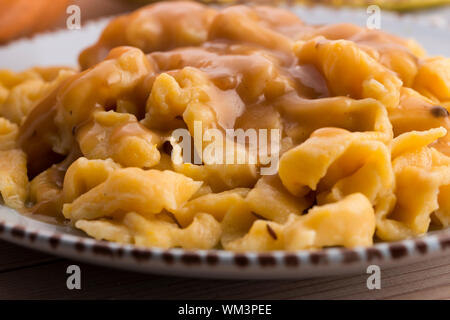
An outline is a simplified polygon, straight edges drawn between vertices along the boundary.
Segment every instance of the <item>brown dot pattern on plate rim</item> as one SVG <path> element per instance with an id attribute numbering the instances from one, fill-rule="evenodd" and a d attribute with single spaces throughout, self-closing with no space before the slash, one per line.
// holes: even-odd
<path id="1" fill-rule="evenodd" d="M 416 240 L 415 243 L 415 247 L 418 252 L 422 254 L 426 254 L 428 250 L 428 245 L 422 240 Z"/>
<path id="2" fill-rule="evenodd" d="M 174 261 L 174 255 L 170 252 L 163 252 L 162 255 L 162 259 L 167 263 L 172 264 Z"/>
<path id="3" fill-rule="evenodd" d="M 20 226 L 16 226 L 12 228 L 11 233 L 13 237 L 20 238 L 20 239 L 24 238 L 26 233 L 25 228 L 24 228 Z"/>
<path id="4" fill-rule="evenodd" d="M 93 253 L 98 254 L 96 255 L 101 255 L 105 256 L 114 257 L 114 250 L 108 245 L 102 242 L 101 242 L 93 245 L 92 248 Z"/>
<path id="5" fill-rule="evenodd" d="M 381 251 L 377 248 L 373 247 L 374 248 L 368 248 L 366 249 L 367 261 L 371 262 L 372 261 L 376 259 L 381 260 L 383 260 L 383 255 Z"/>
<path id="6" fill-rule="evenodd" d="M 108 242 L 102 241 L 97 241 L 91 245 L 81 240 L 72 243 L 73 248 L 80 253 L 85 252 L 87 248 L 91 249 L 92 253 L 105 256 L 112 258 L 123 256 L 126 248 L 110 246 Z M 252 261 L 246 253 L 235 253 L 232 255 L 234 264 L 239 267 L 246 267 L 253 263 L 265 267 L 273 267 L 277 266 L 277 258 L 271 253 L 260 253 L 256 255 L 256 260 Z M 204 260 L 195 252 L 183 252 L 180 257 L 181 262 L 188 265 L 193 265 L 205 263 L 209 265 L 215 265 L 219 263 L 220 259 L 220 254 L 214 253 L 207 253 Z M 0 222 L 0 234 L 9 228 L 12 237 L 20 239 L 27 237 L 31 242 L 35 242 L 39 235 L 37 231 L 28 230 L 24 227 L 19 225 L 9 226 L 3 222 Z M 387 248 L 392 259 L 398 259 L 406 257 L 410 255 L 407 246 L 401 242 L 388 244 Z M 325 250 L 321 252 L 308 252 L 309 262 L 314 265 L 325 265 L 329 263 L 329 253 Z M 339 251 L 342 258 L 342 263 L 348 264 L 364 260 L 357 251 L 343 248 Z M 140 248 L 133 248 L 128 252 L 138 261 L 143 261 L 151 259 L 153 255 L 152 249 Z M 375 247 L 370 247 L 365 249 L 366 259 L 369 262 L 375 259 L 383 260 L 383 249 Z M 301 261 L 299 256 L 293 253 L 286 253 L 281 256 L 285 265 L 291 267 L 295 267 L 299 266 Z M 415 251 L 423 255 L 427 254 L 431 248 L 426 241 L 419 239 L 413 240 Z M 54 235 L 44 237 L 54 250 L 61 244 L 61 234 L 52 234 Z M 450 235 L 447 234 L 437 237 L 442 251 L 450 247 Z M 175 262 L 176 254 L 166 250 L 161 256 L 164 262 L 171 264 Z"/>
<path id="7" fill-rule="evenodd" d="M 246 267 L 248 266 L 250 262 L 248 257 L 244 254 L 239 253 L 235 254 L 234 259 L 235 264 L 240 267 Z"/>
<path id="8" fill-rule="evenodd" d="M 37 232 L 30 232 L 29 235 L 29 239 L 31 242 L 35 242 L 37 238 L 38 235 Z"/>
<path id="9" fill-rule="evenodd" d="M 284 259 L 285 265 L 291 267 L 296 267 L 300 265 L 300 258 L 296 255 L 291 253 L 287 253 L 286 255 L 285 253 Z"/>
<path id="10" fill-rule="evenodd" d="M 408 251 L 407 247 L 404 244 L 398 243 L 394 244 L 389 245 L 389 251 L 391 255 L 392 258 L 395 259 L 401 258 L 407 255 L 408 255 Z"/>
<path id="11" fill-rule="evenodd" d="M 310 252 L 309 255 L 309 259 L 311 263 L 315 265 L 322 264 L 328 264 L 328 257 L 327 253 L 323 252 Z"/>
<path id="12" fill-rule="evenodd" d="M 448 236 L 444 238 L 444 237 L 440 239 L 440 243 L 442 250 L 444 250 L 448 248 L 450 248 L 450 235 L 446 235 Z"/>
<path id="13" fill-rule="evenodd" d="M 262 254 L 258 255 L 259 264 L 263 267 L 275 266 L 277 263 L 276 259 L 273 254 L 267 253 L 266 254 Z"/>
<path id="14" fill-rule="evenodd" d="M 219 261 L 219 258 L 217 254 L 213 253 L 209 253 L 208 255 L 207 253 L 206 260 L 207 264 L 212 265 L 217 265 Z"/>
<path id="15" fill-rule="evenodd" d="M 80 253 L 84 251 L 85 251 L 86 247 L 82 240 L 78 241 L 77 241 L 74 246 L 76 251 L 80 252 Z"/>
<path id="16" fill-rule="evenodd" d="M 151 259 L 152 255 L 151 251 L 141 248 L 133 248 L 131 252 L 132 256 L 139 262 L 143 262 Z"/>
<path id="17" fill-rule="evenodd" d="M 201 259 L 200 255 L 194 252 L 186 252 L 188 253 L 183 253 L 181 257 L 181 261 L 185 264 L 189 265 L 194 264 L 199 264 L 202 262 Z"/>
<path id="18" fill-rule="evenodd" d="M 50 246 L 54 249 L 55 249 L 59 246 L 61 239 L 60 235 L 56 234 L 54 234 L 49 238 L 48 242 L 49 241 Z"/>
<path id="19" fill-rule="evenodd" d="M 341 248 L 340 253 L 342 256 L 342 260 L 344 264 L 348 264 L 361 260 L 359 255 L 356 251 L 352 250 L 342 249 Z"/>

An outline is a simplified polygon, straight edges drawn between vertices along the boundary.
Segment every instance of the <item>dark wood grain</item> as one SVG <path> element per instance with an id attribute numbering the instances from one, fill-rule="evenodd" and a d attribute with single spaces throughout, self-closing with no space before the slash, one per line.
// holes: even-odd
<path id="1" fill-rule="evenodd" d="M 32 266 L 39 264 L 51 262 L 55 261 L 60 259 L 53 256 L 43 254 L 36 251 L 31 250 L 27 249 L 2 241 L 0 244 L 0 273 L 11 271 Z"/>
<path id="2" fill-rule="evenodd" d="M 140 274 L 105 268 L 52 257 L 0 241 L 0 299 L 172 299 L 450 299 L 450 255 L 410 265 L 382 270 L 382 290 L 368 290 L 366 286 L 367 275 L 342 276 L 293 281 L 242 281 L 193 279 Z M 72 264 L 80 265 L 82 273 L 82 290 L 68 290 L 66 286 L 66 268 Z"/>

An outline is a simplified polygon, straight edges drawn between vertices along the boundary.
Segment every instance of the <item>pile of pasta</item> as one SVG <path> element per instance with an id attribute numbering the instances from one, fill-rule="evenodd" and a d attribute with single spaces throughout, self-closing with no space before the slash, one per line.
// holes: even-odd
<path id="1" fill-rule="evenodd" d="M 347 24 L 320 26 L 305 25 L 298 17 L 285 10 L 261 6 L 234 6 L 219 10 L 191 2 L 161 2 L 115 19 L 106 28 L 97 42 L 80 54 L 80 71 L 63 68 L 36 68 L 20 73 L 1 71 L 0 79 L 0 191 L 6 205 L 24 212 L 62 217 L 89 235 L 98 239 L 153 247 L 199 249 L 219 248 L 237 251 L 299 250 L 338 246 L 351 247 L 372 245 L 375 240 L 392 241 L 425 234 L 431 227 L 444 228 L 450 225 L 450 119 L 450 58 L 427 56 L 418 44 L 378 31 Z M 193 135 L 195 121 L 200 121 L 203 129 L 278 129 L 281 133 L 281 148 L 277 173 L 270 175 L 261 175 L 262 163 L 225 164 L 178 162 L 182 155 L 172 136 L 174 130 L 184 128 Z M 242 153 L 248 153 L 246 146 L 237 144 Z"/>

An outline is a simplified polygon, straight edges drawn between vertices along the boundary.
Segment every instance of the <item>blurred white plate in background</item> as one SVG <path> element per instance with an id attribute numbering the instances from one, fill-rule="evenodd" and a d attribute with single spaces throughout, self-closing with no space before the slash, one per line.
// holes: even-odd
<path id="1" fill-rule="evenodd" d="M 0 69 L 10 69 L 18 71 L 37 65 L 43 66 L 56 65 L 66 65 L 76 67 L 78 54 L 82 49 L 95 42 L 110 18 L 105 18 L 100 20 L 89 22 L 79 30 L 64 30 L 38 35 L 31 39 L 25 39 L 14 42 L 0 49 Z M 381 12 L 381 29 L 399 36 L 416 39 L 431 55 L 443 55 L 450 56 L 450 7 L 446 7 L 417 13 L 398 14 L 391 12 Z M 364 8 L 355 9 L 349 8 L 338 9 L 320 6 L 309 7 L 295 6 L 286 8 L 291 10 L 308 23 L 319 24 L 329 24 L 343 22 L 353 23 L 365 27 L 368 15 Z"/>

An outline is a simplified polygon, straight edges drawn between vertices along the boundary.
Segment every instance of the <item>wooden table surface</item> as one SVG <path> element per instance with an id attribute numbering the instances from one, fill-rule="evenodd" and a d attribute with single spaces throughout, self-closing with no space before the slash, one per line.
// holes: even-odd
<path id="1" fill-rule="evenodd" d="M 245 281 L 193 279 L 141 274 L 111 269 L 72 261 L 32 251 L 0 240 L 0 299 L 450 299 L 450 255 L 406 266 L 381 269 L 381 290 L 368 290 L 366 286 L 367 274 L 348 276 L 330 277 L 292 281 Z M 67 274 L 67 267 L 73 263 L 81 267 L 81 290 L 68 290 L 66 286 Z"/>

